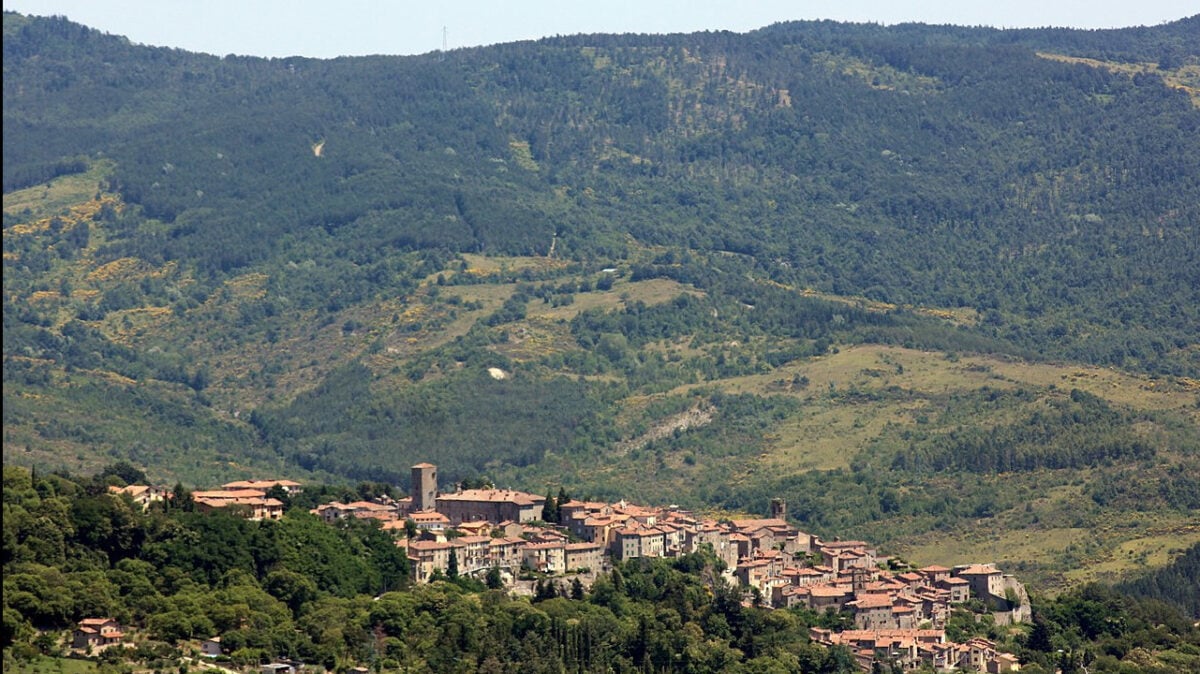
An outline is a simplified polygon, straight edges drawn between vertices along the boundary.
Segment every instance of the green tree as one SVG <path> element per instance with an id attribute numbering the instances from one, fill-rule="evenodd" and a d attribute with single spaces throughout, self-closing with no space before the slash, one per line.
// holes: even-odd
<path id="1" fill-rule="evenodd" d="M 545 522 L 555 524 L 559 523 L 559 515 L 556 502 L 551 493 L 547 492 L 544 505 L 541 514 L 541 519 Z"/>
<path id="2" fill-rule="evenodd" d="M 485 577 L 485 584 L 488 589 L 498 590 L 503 588 L 503 581 L 500 568 L 499 567 L 493 566 L 488 571 Z"/>

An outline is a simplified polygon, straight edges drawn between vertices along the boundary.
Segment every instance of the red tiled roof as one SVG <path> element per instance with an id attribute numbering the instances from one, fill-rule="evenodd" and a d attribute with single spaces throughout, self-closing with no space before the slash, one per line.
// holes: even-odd
<path id="1" fill-rule="evenodd" d="M 439 542 L 435 541 L 409 540 L 407 547 L 411 550 L 422 551 L 430 551 L 448 549 L 452 547 L 450 543 Z"/>
<path id="2" fill-rule="evenodd" d="M 861 609 L 868 609 L 890 607 L 892 604 L 891 598 L 886 595 L 870 594 L 872 595 L 864 595 L 859 597 L 854 601 L 849 603 Z"/>
<path id="3" fill-rule="evenodd" d="M 532 506 L 545 502 L 545 497 L 523 492 L 511 490 L 487 489 L 471 489 L 452 494 L 444 494 L 437 497 L 438 501 L 475 502 L 504 503 L 513 503 L 524 506 Z"/>
<path id="4" fill-rule="evenodd" d="M 997 568 L 993 566 L 978 564 L 974 564 L 958 572 L 958 575 L 986 575 L 1001 574 L 1002 572 Z"/>
<path id="5" fill-rule="evenodd" d="M 590 543 L 582 542 L 580 543 L 569 543 L 565 545 L 566 550 L 571 551 L 601 550 L 603 546 L 598 543 Z"/>

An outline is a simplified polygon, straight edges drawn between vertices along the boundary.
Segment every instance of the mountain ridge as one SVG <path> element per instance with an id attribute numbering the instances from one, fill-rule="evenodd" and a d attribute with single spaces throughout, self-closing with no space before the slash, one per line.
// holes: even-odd
<path id="1" fill-rule="evenodd" d="M 567 483 L 575 494 L 625 489 L 629 470 L 647 478 L 633 497 L 660 498 L 689 485 L 696 503 L 754 511 L 781 493 L 812 527 L 911 546 L 921 533 L 982 527 L 1000 538 L 1040 517 L 1048 528 L 1113 522 L 1129 529 L 1094 533 L 1092 553 L 1137 538 L 1132 502 L 1159 483 L 1175 485 L 1146 512 L 1171 526 L 1195 512 L 1197 443 L 1186 391 L 1200 372 L 1195 326 L 1200 324 L 1200 154 L 1194 144 L 1200 111 L 1158 74 L 1042 59 L 1040 49 L 1111 63 L 1151 62 L 1180 79 L 1200 65 L 1190 17 L 1164 26 L 1103 32 L 802 23 L 771 26 L 745 35 L 574 36 L 412 57 L 290 58 L 215 57 L 137 45 L 61 20 L 4 14 L 5 460 L 87 471 L 118 457 L 193 483 L 270 471 L 302 478 L 397 481 L 430 445 L 451 479 L 487 475 L 523 487 Z M 1020 461 L 963 472 L 925 465 L 957 466 L 987 443 L 960 430 L 972 412 L 978 425 L 1001 429 Z M 712 422 L 655 436 L 616 462 L 612 450 L 695 408 L 714 409 Z M 1124 369 L 1116 394 L 1093 402 L 1097 389 L 1071 373 L 1109 367 Z M 1079 551 L 1028 552 L 1061 573 Z M 854 442 L 828 443 L 809 419 L 823 419 Z M 845 504 L 810 498 L 823 489 L 842 489 Z M 1034 436 L 1054 439 L 1046 454 L 1029 453 Z M 1013 361 L 1044 373 L 1001 376 Z M 1019 497 L 1049 490 L 1028 515 Z M 1147 407 L 1137 395 L 1152 388 L 1169 392 Z M 952 498 L 926 491 L 928 480 L 958 491 Z M 1126 492 L 1104 488 L 1118 474 Z"/>

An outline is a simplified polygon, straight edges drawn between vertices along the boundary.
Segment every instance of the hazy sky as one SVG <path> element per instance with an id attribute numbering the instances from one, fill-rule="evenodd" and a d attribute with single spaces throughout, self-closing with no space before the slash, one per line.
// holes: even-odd
<path id="1" fill-rule="evenodd" d="M 4 9 L 39 15 L 61 15 L 102 31 L 126 36 L 134 42 L 223 55 L 335 57 L 341 55 L 424 53 L 442 48 L 444 27 L 447 46 L 453 48 L 582 33 L 672 33 L 722 29 L 743 32 L 785 20 L 820 19 L 891 24 L 910 21 L 1003 27 L 1068 26 L 1086 28 L 1106 28 L 1156 24 L 1200 13 L 1197 0 L 929 0 L 905 2 L 890 0 L 530 0 L 3 0 Z"/>

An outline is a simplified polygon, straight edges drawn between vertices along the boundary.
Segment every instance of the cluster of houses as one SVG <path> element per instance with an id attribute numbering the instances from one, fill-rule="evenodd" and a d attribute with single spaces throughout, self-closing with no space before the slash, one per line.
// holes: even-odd
<path id="1" fill-rule="evenodd" d="M 607 570 L 613 560 L 622 561 L 640 557 L 673 557 L 709 548 L 725 564 L 727 577 L 738 582 L 766 606 L 852 612 L 856 629 L 839 633 L 816 631 L 812 637 L 825 644 L 847 644 L 866 669 L 879 659 L 913 669 L 925 663 L 941 670 L 1010 671 L 1019 667 L 1015 659 L 983 638 L 960 644 L 946 641 L 944 628 L 953 607 L 975 599 L 984 602 L 1000 625 L 1030 620 L 1029 599 L 1020 583 L 989 563 L 892 571 L 866 541 L 826 541 L 789 525 L 783 500 L 773 500 L 771 518 L 722 520 L 700 517 L 679 508 L 571 500 L 556 504 L 557 522 L 542 522 L 546 496 L 504 489 L 465 489 L 443 494 L 437 490 L 436 466 L 424 463 L 412 467 L 412 496 L 397 500 L 325 504 L 312 511 L 329 522 L 348 517 L 381 519 L 384 529 L 398 531 L 398 544 L 407 550 L 416 581 L 423 582 L 451 573 L 476 576 L 497 568 L 508 583 L 527 570 L 553 575 Z"/>
<path id="2" fill-rule="evenodd" d="M 298 493 L 303 489 L 299 483 L 288 480 L 248 480 L 226 483 L 220 490 L 206 491 L 194 491 L 191 495 L 198 511 L 205 512 L 217 509 L 226 509 L 236 511 L 251 520 L 278 519 L 282 517 L 284 509 L 284 502 L 268 495 L 270 491 L 277 488 L 287 495 Z"/>
<path id="3" fill-rule="evenodd" d="M 827 646 L 844 645 L 851 650 L 859 667 L 872 672 L 875 663 L 894 663 L 906 670 L 929 664 L 935 671 L 951 671 L 960 670 L 986 672 L 993 674 L 1020 670 L 1019 658 L 1009 653 L 998 652 L 994 643 L 984 638 L 973 638 L 964 643 L 948 642 L 943 629 L 860 629 L 837 632 L 816 627 L 809 629 L 812 640 Z"/>
<path id="4" fill-rule="evenodd" d="M 678 508 L 570 500 L 545 508 L 547 497 L 506 489 L 462 489 L 449 493 L 439 492 L 436 465 L 422 463 L 412 467 L 411 497 L 319 505 L 312 512 L 328 523 L 349 518 L 378 520 L 406 551 L 417 583 L 456 574 L 477 576 L 498 572 L 502 581 L 512 587 L 523 573 L 586 575 L 607 570 L 612 562 L 644 557 L 673 557 L 708 549 L 724 562 L 727 579 L 738 582 L 761 605 L 778 608 L 800 606 L 818 611 L 850 612 L 856 629 L 836 632 L 814 628 L 812 636 L 819 643 L 847 645 L 867 671 L 877 662 L 897 664 L 909 670 L 926 664 L 938 670 L 996 672 L 1018 670 L 1018 662 L 983 638 L 962 644 L 946 641 L 945 626 L 953 608 L 974 599 L 986 606 L 999 625 L 1030 620 L 1029 598 L 1020 583 L 991 564 L 888 570 L 891 566 L 866 541 L 825 540 L 789 525 L 783 500 L 772 501 L 770 518 L 714 520 Z M 301 485 L 285 480 L 231 482 L 218 491 L 192 493 L 198 507 L 231 508 L 252 519 L 275 519 L 282 515 L 282 503 L 266 494 L 276 487 L 295 494 Z M 542 522 L 545 512 L 557 512 L 558 522 Z"/>

